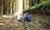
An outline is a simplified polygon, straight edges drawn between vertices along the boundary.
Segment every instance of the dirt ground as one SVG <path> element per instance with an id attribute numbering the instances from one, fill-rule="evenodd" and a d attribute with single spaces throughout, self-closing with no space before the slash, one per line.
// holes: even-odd
<path id="1" fill-rule="evenodd" d="M 0 30 L 24 30 L 24 27 L 22 22 L 17 21 L 16 17 L 15 19 L 5 18 L 6 19 L 3 18 L 1 19 L 0 20 Z"/>
<path id="2" fill-rule="evenodd" d="M 0 30 L 25 30 L 24 24 L 23 23 L 18 21 L 15 16 L 15 18 L 6 18 L 0 17 Z M 45 14 L 45 16 L 39 15 L 31 15 L 31 22 L 28 22 L 28 27 L 29 25 L 30 30 L 50 30 L 50 27 L 45 27 L 47 28 L 43 27 L 43 25 L 39 23 L 40 18 L 41 19 L 44 20 L 48 20 L 50 16 L 46 16 Z"/>

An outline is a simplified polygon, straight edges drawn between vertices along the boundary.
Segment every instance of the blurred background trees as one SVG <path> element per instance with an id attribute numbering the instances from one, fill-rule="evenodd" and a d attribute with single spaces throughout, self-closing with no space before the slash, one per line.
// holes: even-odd
<path id="1" fill-rule="evenodd" d="M 35 12 L 35 13 L 37 12 L 37 13 L 40 13 L 40 14 L 50 14 L 50 0 L 38 0 L 36 2 L 35 1 L 34 2 L 32 1 L 30 4 L 31 7 L 30 8 L 24 9 L 24 11 L 27 11 L 31 13 L 32 12 L 33 13 Z M 33 4 L 31 5 L 31 4 Z M 36 10 L 35 10 L 36 9 Z M 31 12 L 30 12 L 31 11 Z"/>
<path id="2" fill-rule="evenodd" d="M 50 0 L 23 0 L 23 5 L 22 5 L 24 10 L 33 10 L 35 12 L 36 11 L 37 12 L 37 11 L 40 12 L 40 11 L 44 11 L 46 13 L 46 12 L 50 12 Z M 19 2 L 16 2 L 16 0 L 0 0 L 0 15 L 3 15 L 3 14 L 12 14 L 18 11 L 17 10 L 19 10 L 20 7 L 18 6 L 19 4 L 18 4 Z M 34 10 L 34 9 L 37 9 L 37 10 Z M 17 0 L 18 1 L 18 0 Z M 21 7 L 22 8 L 22 7 Z"/>

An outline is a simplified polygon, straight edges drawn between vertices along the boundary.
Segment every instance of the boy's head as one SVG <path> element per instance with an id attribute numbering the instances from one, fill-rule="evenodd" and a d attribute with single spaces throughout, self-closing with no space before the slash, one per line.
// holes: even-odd
<path id="1" fill-rule="evenodd" d="M 29 13 L 26 13 L 26 15 L 29 15 Z"/>

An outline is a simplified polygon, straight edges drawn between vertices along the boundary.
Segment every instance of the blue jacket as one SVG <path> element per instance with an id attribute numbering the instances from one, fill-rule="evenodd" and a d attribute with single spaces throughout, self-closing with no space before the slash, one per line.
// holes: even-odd
<path id="1" fill-rule="evenodd" d="M 28 20 L 31 20 L 31 16 L 29 15 L 24 14 L 26 15 L 23 16 L 24 21 L 25 20 L 27 19 L 24 19 L 24 16 L 27 17 Z"/>
<path id="2" fill-rule="evenodd" d="M 27 15 L 29 21 L 30 19 L 31 21 L 31 16 L 29 15 Z"/>

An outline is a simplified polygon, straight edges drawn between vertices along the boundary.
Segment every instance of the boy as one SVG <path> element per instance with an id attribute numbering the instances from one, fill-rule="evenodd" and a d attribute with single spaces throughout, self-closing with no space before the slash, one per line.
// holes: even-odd
<path id="1" fill-rule="evenodd" d="M 27 14 L 24 14 L 23 18 L 25 22 L 27 20 L 29 23 L 31 19 L 31 15 L 30 17 L 29 13 L 25 13 Z"/>

